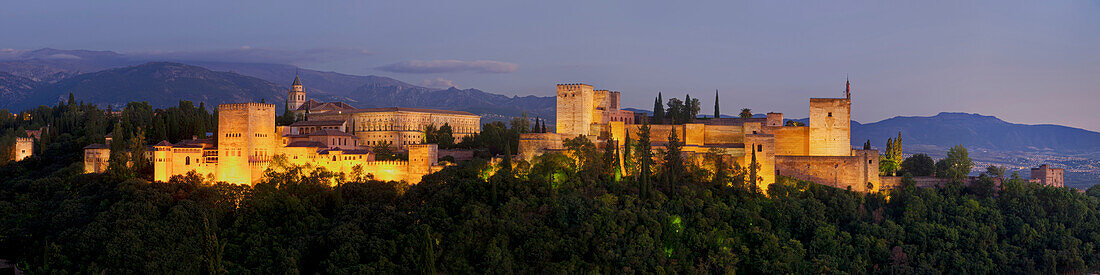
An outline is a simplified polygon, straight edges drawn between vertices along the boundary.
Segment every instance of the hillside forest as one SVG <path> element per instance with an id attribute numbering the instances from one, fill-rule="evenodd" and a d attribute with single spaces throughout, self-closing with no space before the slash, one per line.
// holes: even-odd
<path id="1" fill-rule="evenodd" d="M 702 162 L 684 161 L 676 140 L 652 149 L 645 134 L 638 140 L 624 140 L 625 149 L 595 144 L 581 137 L 568 140 L 564 151 L 544 154 L 529 162 L 512 158 L 519 134 L 542 129 L 523 119 L 487 124 L 476 138 L 452 146 L 480 151 L 474 160 L 458 162 L 414 185 L 373 180 L 370 175 L 337 174 L 317 167 L 288 165 L 277 159 L 260 183 L 250 186 L 211 182 L 199 175 L 176 176 L 167 182 L 151 182 L 147 164 L 138 158 L 133 166 L 113 165 L 103 174 L 82 174 L 82 148 L 112 134 L 117 151 L 138 150 L 161 140 L 176 141 L 216 131 L 216 112 L 187 102 L 162 110 L 136 101 L 116 112 L 72 100 L 15 114 L 0 111 L 0 146 L 28 130 L 45 129 L 32 158 L 0 164 L 0 258 L 29 273 L 383 273 L 633 273 L 1073 273 L 1096 272 L 1100 266 L 1100 186 L 1081 193 L 1069 189 L 1040 186 L 1010 174 L 998 185 L 992 176 L 984 173 L 975 184 L 954 183 L 936 188 L 913 187 L 911 169 L 902 160 L 903 186 L 886 192 L 865 194 L 782 177 L 764 192 L 757 188 L 754 164 L 742 167 L 715 157 Z M 126 154 L 112 154 L 112 163 L 125 163 Z M 626 173 L 614 169 L 621 154 Z"/>

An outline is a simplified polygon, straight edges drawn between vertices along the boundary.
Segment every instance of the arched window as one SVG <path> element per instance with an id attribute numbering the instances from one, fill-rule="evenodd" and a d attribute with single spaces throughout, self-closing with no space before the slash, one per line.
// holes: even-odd
<path id="1" fill-rule="evenodd" d="M 188 155 L 186 158 L 185 156 L 185 165 L 190 165 L 190 159 Z"/>

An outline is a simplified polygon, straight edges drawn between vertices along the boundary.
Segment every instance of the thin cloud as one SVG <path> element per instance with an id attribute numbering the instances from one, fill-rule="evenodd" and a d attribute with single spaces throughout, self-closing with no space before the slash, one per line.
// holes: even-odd
<path id="1" fill-rule="evenodd" d="M 300 50 L 283 50 L 258 47 L 243 46 L 239 48 L 192 51 L 170 51 L 172 50 L 138 52 L 128 53 L 129 56 L 146 59 L 181 61 L 230 62 L 253 63 L 268 63 L 296 65 L 327 62 L 359 57 L 370 56 L 371 52 L 364 49 L 342 48 L 323 48 Z"/>
<path id="2" fill-rule="evenodd" d="M 436 88 L 445 88 L 456 87 L 453 82 L 454 81 L 442 78 L 436 78 L 434 79 L 426 79 L 421 82 L 421 86 Z"/>
<path id="3" fill-rule="evenodd" d="M 472 72 L 479 73 L 509 73 L 514 72 L 518 69 L 518 65 L 511 63 L 488 60 L 465 61 L 457 60 L 411 60 L 378 67 L 377 69 L 388 72 L 421 74 L 440 73 Z"/>

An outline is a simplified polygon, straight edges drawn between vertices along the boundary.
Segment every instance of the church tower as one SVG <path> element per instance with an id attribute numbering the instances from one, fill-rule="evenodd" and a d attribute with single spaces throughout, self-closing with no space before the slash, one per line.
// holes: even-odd
<path id="1" fill-rule="evenodd" d="M 297 74 L 291 86 L 287 99 L 287 108 L 291 111 L 296 110 L 302 105 L 306 102 L 305 93 L 303 87 Z"/>

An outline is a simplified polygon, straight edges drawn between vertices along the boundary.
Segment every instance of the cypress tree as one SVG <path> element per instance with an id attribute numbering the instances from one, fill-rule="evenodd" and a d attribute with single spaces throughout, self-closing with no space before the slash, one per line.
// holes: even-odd
<path id="1" fill-rule="evenodd" d="M 689 94 L 688 93 L 685 97 L 684 106 L 682 112 L 682 118 L 683 123 L 689 123 L 694 117 L 693 109 L 692 104 L 692 99 L 691 99 Z"/>
<path id="2" fill-rule="evenodd" d="M 720 118 L 719 99 L 718 91 L 717 88 L 715 94 L 714 113 L 714 118 Z"/>
<path id="3" fill-rule="evenodd" d="M 665 112 L 664 108 L 662 104 L 663 100 L 661 93 L 659 92 L 658 96 L 655 100 L 654 107 L 654 124 L 662 124 L 665 116 Z"/>

